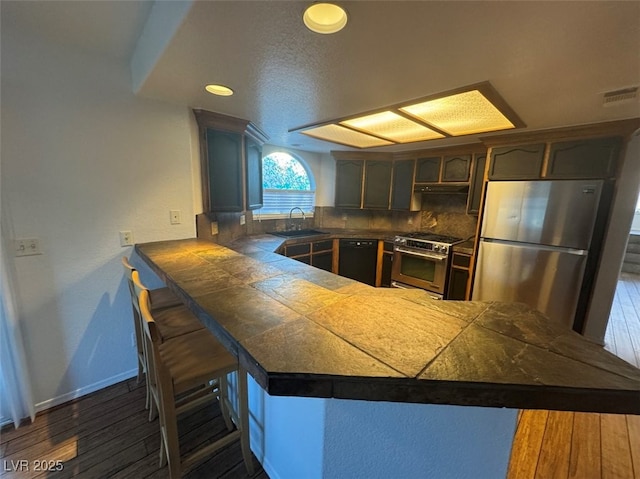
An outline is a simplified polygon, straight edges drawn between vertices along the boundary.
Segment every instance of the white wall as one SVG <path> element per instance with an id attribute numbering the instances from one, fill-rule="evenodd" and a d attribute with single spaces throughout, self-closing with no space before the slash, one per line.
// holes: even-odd
<path id="1" fill-rule="evenodd" d="M 317 194 L 317 206 L 334 206 L 335 202 L 335 176 L 336 166 L 334 158 L 330 154 L 326 153 L 326 154 L 321 155 L 321 166 L 318 179 L 318 183 L 322 185 Z"/>
<path id="2" fill-rule="evenodd" d="M 598 274 L 594 286 L 594 291 L 585 321 L 583 334 L 588 338 L 600 344 L 604 344 L 604 338 L 627 243 L 637 202 L 640 179 L 640 131 L 636 131 L 628 144 L 623 162 L 615 188 L 612 210 L 601 256 Z"/>
<path id="3" fill-rule="evenodd" d="M 132 375 L 137 363 L 131 341 L 132 325 L 129 298 L 122 275 L 121 256 L 131 254 L 131 248 L 120 248 L 118 231 L 132 230 L 136 242 L 195 237 L 192 162 L 194 156 L 192 119 L 189 109 L 134 97 L 127 64 L 94 57 L 38 41 L 2 25 L 2 213 L 9 227 L 9 238 L 39 238 L 44 255 L 15 258 L 15 286 L 35 400 L 41 409 L 104 386 Z M 182 225 L 169 225 L 169 209 L 182 211 Z"/>

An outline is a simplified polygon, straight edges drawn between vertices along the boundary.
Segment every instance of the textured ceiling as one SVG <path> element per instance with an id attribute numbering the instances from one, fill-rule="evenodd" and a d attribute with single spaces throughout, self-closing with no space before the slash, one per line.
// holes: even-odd
<path id="1" fill-rule="evenodd" d="M 315 151 L 345 148 L 287 131 L 303 125 L 342 117 L 488 80 L 531 130 L 584 124 L 640 116 L 640 105 L 637 101 L 604 108 L 601 103 L 603 92 L 640 84 L 640 2 L 591 1 L 587 2 L 459 1 L 367 1 L 341 2 L 350 15 L 346 29 L 334 35 L 313 34 L 303 26 L 301 19 L 304 7 L 311 2 L 287 1 L 196 1 L 137 94 L 193 107 L 202 108 L 249 119 L 267 133 L 272 143 Z M 54 37 L 54 29 L 61 29 L 60 39 L 116 55 L 131 54 L 131 42 L 140 35 L 140 17 L 149 14 L 149 2 L 19 2 L 49 5 L 47 15 L 16 15 L 26 7 L 9 9 L 16 21 L 39 25 Z M 378 148 L 383 151 L 422 147 L 435 147 L 476 141 L 476 136 L 431 141 L 419 144 Z M 235 90 L 235 96 L 221 98 L 205 93 L 203 85 L 213 82 L 226 84 Z M 2 1 L 3 24 L 6 8 Z"/>

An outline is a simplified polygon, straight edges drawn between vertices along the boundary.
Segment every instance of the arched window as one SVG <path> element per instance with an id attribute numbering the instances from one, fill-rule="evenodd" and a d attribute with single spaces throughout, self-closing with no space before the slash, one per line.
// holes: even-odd
<path id="1" fill-rule="evenodd" d="M 263 206 L 259 211 L 260 215 L 279 216 L 288 216 L 292 208 L 299 207 L 307 214 L 313 212 L 315 204 L 315 183 L 312 173 L 303 161 L 286 152 L 277 151 L 270 154 L 263 158 L 262 162 L 263 182 Z"/>

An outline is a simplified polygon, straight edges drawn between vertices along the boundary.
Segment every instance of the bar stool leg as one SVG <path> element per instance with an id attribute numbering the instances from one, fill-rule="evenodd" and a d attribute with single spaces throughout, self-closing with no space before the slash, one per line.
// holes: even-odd
<path id="1" fill-rule="evenodd" d="M 247 371 L 240 365 L 239 366 L 237 374 L 238 380 L 238 399 L 239 403 L 238 407 L 239 411 L 239 415 L 238 419 L 239 423 L 241 445 L 242 454 L 248 474 L 253 476 L 254 472 L 253 460 L 250 445 L 249 419 L 248 398 Z"/>
<path id="2" fill-rule="evenodd" d="M 228 431 L 233 430 L 234 426 L 231 420 L 231 415 L 229 410 L 228 397 L 228 383 L 226 375 L 222 377 L 218 378 L 218 396 L 221 413 Z"/>
<path id="3" fill-rule="evenodd" d="M 138 372 L 136 382 L 136 384 L 140 384 L 142 382 L 144 374 L 144 370 L 142 364 L 143 363 L 139 361 L 138 364 Z"/>
<path id="4" fill-rule="evenodd" d="M 158 415 L 158 413 L 156 405 L 155 400 L 151 400 L 150 402 L 149 413 L 148 422 L 153 422 Z"/>

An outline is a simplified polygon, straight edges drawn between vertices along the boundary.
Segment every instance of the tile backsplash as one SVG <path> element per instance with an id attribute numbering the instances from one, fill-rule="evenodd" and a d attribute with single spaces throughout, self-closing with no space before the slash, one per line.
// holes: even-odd
<path id="1" fill-rule="evenodd" d="M 316 207 L 313 218 L 307 218 L 303 221 L 298 214 L 292 220 L 303 229 L 312 228 L 359 229 L 400 232 L 425 231 L 459 237 L 465 239 L 475 235 L 478 217 L 466 214 L 466 195 L 446 194 L 424 194 L 422 200 L 422 210 L 416 212 L 377 210 L 341 209 L 333 207 Z M 290 219 L 260 219 L 258 211 L 248 211 L 244 213 L 218 213 L 209 215 L 203 214 L 197 216 L 198 237 L 209 239 L 223 244 L 228 243 L 241 236 L 286 230 Z M 218 221 L 218 235 L 211 235 L 211 221 Z M 240 214 L 246 214 L 246 225 L 240 225 Z"/>
<path id="2" fill-rule="evenodd" d="M 473 215 L 466 214 L 466 206 L 467 196 L 459 194 L 423 194 L 420 226 L 420 230 L 453 236 L 465 239 L 475 236 L 478 217 Z"/>

